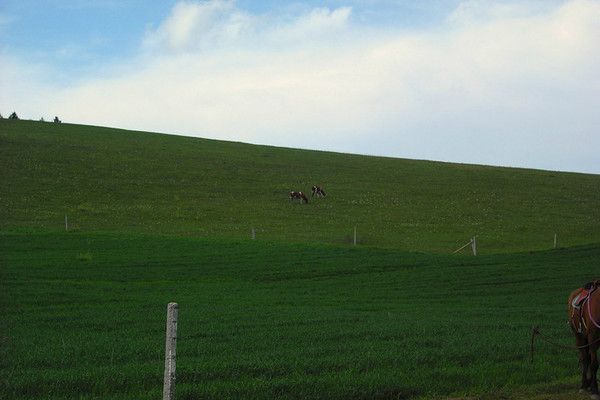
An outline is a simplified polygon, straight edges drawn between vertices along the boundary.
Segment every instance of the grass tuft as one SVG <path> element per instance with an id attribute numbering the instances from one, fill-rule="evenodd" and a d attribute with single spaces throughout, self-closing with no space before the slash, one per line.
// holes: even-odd
<path id="1" fill-rule="evenodd" d="M 83 253 L 79 253 L 76 260 L 86 262 L 92 261 L 92 256 L 90 252 L 85 252 Z"/>

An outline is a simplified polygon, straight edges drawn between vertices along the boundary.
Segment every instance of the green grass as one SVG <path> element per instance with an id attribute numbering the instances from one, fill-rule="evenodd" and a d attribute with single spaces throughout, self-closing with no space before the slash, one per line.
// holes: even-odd
<path id="1" fill-rule="evenodd" d="M 358 230 L 358 241 L 362 245 L 441 253 L 450 253 L 478 234 L 479 252 L 485 254 L 547 249 L 553 246 L 554 233 L 558 234 L 560 247 L 600 242 L 600 176 L 581 174 L 442 163 L 288 149 L 77 125 L 21 121 L 0 120 L 0 231 L 23 231 L 46 232 L 64 229 L 64 216 L 68 215 L 70 228 L 84 232 L 108 231 L 138 233 L 173 234 L 195 237 L 238 239 L 249 238 L 252 227 L 256 229 L 258 240 L 307 243 L 338 244 L 351 243 L 354 225 Z M 304 205 L 290 203 L 286 196 L 289 190 L 309 191 L 313 184 L 323 185 L 329 196 Z"/>
<path id="2" fill-rule="evenodd" d="M 566 297 L 572 289 L 597 276 L 600 257 L 600 175 L 594 175 L 418 161 L 268 147 L 78 125 L 0 120 L 0 399 L 152 399 L 160 397 L 163 370 L 166 303 L 176 300 L 180 306 L 177 394 L 179 399 L 422 399 L 467 395 L 479 398 L 526 398 L 539 392 L 569 392 L 578 385 L 576 353 L 540 344 L 534 365 L 529 362 L 530 328 L 538 323 L 545 334 L 567 345 L 573 342 L 566 325 Z M 309 190 L 314 183 L 324 186 L 329 196 L 303 205 L 287 200 L 288 190 Z M 448 254 L 476 235 L 479 257 Z M 358 228 L 359 247 L 350 246 L 354 225 Z M 551 250 L 554 233 L 558 234 L 560 249 Z M 249 240 L 251 228 L 256 228 L 257 240 Z M 69 220 L 69 232 L 64 231 L 65 214 Z"/>
<path id="3" fill-rule="evenodd" d="M 74 233 L 5 233 L 0 235 L 0 295 L 3 322 L 0 328 L 0 398 L 21 399 L 154 399 L 160 396 L 162 383 L 166 303 L 176 300 L 180 305 L 177 399 L 253 399 L 401 399 L 467 395 L 496 398 L 540 387 L 572 387 L 574 394 L 578 383 L 576 353 L 538 343 L 535 363 L 529 363 L 530 326 L 538 323 L 546 335 L 568 345 L 573 341 L 566 325 L 566 298 L 570 290 L 597 274 L 600 246 L 596 245 L 542 252 L 474 257 L 407 253 L 400 250 L 306 244 L 287 244 L 262 241 L 185 238 L 172 236 Z"/>

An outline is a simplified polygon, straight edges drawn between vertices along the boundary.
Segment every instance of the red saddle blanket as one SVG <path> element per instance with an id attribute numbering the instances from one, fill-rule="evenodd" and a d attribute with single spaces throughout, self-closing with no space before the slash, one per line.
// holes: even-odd
<path id="1" fill-rule="evenodd" d="M 582 288 L 580 292 L 575 296 L 571 304 L 574 308 L 579 309 L 582 305 L 587 299 L 592 291 Z"/>

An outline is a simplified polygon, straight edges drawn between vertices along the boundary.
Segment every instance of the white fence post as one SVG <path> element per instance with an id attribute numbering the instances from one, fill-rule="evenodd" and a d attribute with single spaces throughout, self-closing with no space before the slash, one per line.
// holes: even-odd
<path id="1" fill-rule="evenodd" d="M 473 237 L 471 242 L 472 246 L 473 255 L 476 256 L 477 254 L 477 250 L 476 237 Z"/>
<path id="2" fill-rule="evenodd" d="M 256 238 L 255 230 L 253 227 L 251 231 L 251 236 L 252 240 L 255 240 Z"/>
<path id="3" fill-rule="evenodd" d="M 178 303 L 169 303 L 167 307 L 166 335 L 165 358 L 164 384 L 163 389 L 163 400 L 175 400 L 176 365 L 176 349 L 177 331 L 178 309 Z"/>

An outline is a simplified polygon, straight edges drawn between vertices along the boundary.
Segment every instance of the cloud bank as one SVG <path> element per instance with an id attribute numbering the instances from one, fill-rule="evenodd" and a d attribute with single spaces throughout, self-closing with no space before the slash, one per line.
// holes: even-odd
<path id="1" fill-rule="evenodd" d="M 414 158 L 600 173 L 600 112 L 600 2 L 587 0 L 577 0 L 551 5 L 541 2 L 516 2 L 464 1 L 437 26 L 414 29 L 396 29 L 358 22 L 351 7 L 309 9 L 301 13 L 255 14 L 241 9 L 232 1 L 180 1 L 157 27 L 149 28 L 140 42 L 139 54 L 116 65 L 105 66 L 91 78 L 84 78 L 68 86 L 51 84 L 42 67 L 25 69 L 25 61 L 4 55 L 0 72 L 7 90 L 0 94 L 0 105 L 5 113 L 8 106 L 33 116 L 58 114 L 66 121 L 275 145 Z"/>

